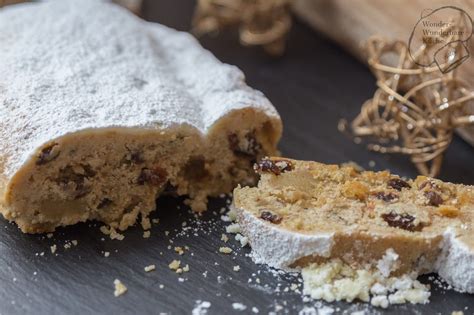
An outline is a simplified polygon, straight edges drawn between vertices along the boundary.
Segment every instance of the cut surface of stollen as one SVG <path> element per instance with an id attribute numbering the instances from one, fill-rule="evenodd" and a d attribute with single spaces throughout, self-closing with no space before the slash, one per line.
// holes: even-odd
<path id="1" fill-rule="evenodd" d="M 386 277 L 429 273 L 436 272 L 459 292 L 474 293 L 474 187 L 444 182 L 419 175 L 416 179 L 404 179 L 387 172 L 358 171 L 352 167 L 344 167 L 277 157 L 263 159 L 254 168 L 261 176 L 257 187 L 237 187 L 234 191 L 233 209 L 237 215 L 243 234 L 248 237 L 254 260 L 259 263 L 264 263 L 276 268 L 289 269 L 299 269 L 316 264 L 323 264 L 336 260 L 341 264 L 346 264 L 356 269 L 376 270 Z"/>
<path id="2" fill-rule="evenodd" d="M 124 9 L 104 1 L 72 1 L 68 0 L 24 4 L 3 8 L 0 12 L 0 129 L 0 211 L 9 221 L 15 221 L 24 233 L 52 232 L 56 227 L 96 219 L 115 229 L 124 230 L 155 209 L 155 200 L 162 193 L 188 196 L 187 202 L 196 212 L 205 210 L 208 197 L 230 192 L 238 183 L 251 184 L 257 180 L 251 165 L 267 154 L 275 154 L 282 127 L 278 113 L 263 94 L 247 86 L 242 72 L 235 67 L 220 62 L 188 33 L 179 32 L 159 24 L 143 21 Z"/>

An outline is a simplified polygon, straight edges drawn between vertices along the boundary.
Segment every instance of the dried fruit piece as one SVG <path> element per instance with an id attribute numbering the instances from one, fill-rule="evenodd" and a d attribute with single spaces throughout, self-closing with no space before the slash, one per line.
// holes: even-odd
<path id="1" fill-rule="evenodd" d="M 426 191 L 424 194 L 428 201 L 428 205 L 437 207 L 444 202 L 442 198 L 437 192 L 433 191 Z"/>
<path id="2" fill-rule="evenodd" d="M 357 199 L 361 201 L 363 201 L 366 199 L 369 192 L 369 188 L 364 184 L 358 181 L 348 181 L 344 184 L 343 189 L 343 195 L 348 198 Z"/>
<path id="3" fill-rule="evenodd" d="M 388 187 L 393 188 L 399 191 L 400 191 L 404 188 L 411 188 L 411 186 L 405 181 L 399 178 L 391 178 L 387 183 Z"/>
<path id="4" fill-rule="evenodd" d="M 380 216 L 386 221 L 389 226 L 399 228 L 410 231 L 421 231 L 423 227 L 424 226 L 420 223 L 415 225 L 414 222 L 416 218 L 413 216 L 409 214 L 403 213 L 405 214 L 399 214 L 393 211 L 388 212 L 390 213 L 385 213 Z"/>
<path id="5" fill-rule="evenodd" d="M 281 223 L 282 219 L 282 217 L 277 214 L 275 214 L 270 211 L 265 210 L 261 212 L 260 217 L 261 218 L 274 224 L 278 224 Z"/>
<path id="6" fill-rule="evenodd" d="M 460 209 L 454 206 L 450 205 L 443 205 L 438 208 L 438 214 L 441 214 L 439 215 L 448 217 L 452 218 L 457 217 L 460 215 Z"/>
<path id="7" fill-rule="evenodd" d="M 60 186 L 71 195 L 74 199 L 78 199 L 88 194 L 91 190 L 91 186 L 88 179 L 96 175 L 96 172 L 88 165 L 76 165 L 72 166 L 70 165 L 60 171 L 57 181 Z"/>
<path id="8" fill-rule="evenodd" d="M 97 209 L 101 209 L 106 207 L 110 205 L 111 203 L 112 205 L 112 200 L 111 200 L 108 198 L 103 198 L 100 202 L 97 207 Z"/>
<path id="9" fill-rule="evenodd" d="M 47 163 L 50 162 L 58 157 L 60 153 L 59 147 L 58 143 L 53 143 L 43 148 L 38 155 L 38 159 L 36 161 L 36 165 L 42 165 Z"/>
<path id="10" fill-rule="evenodd" d="M 287 171 L 291 171 L 293 169 L 293 165 L 290 161 L 284 160 L 278 160 L 262 159 L 260 162 L 254 165 L 254 170 L 258 172 L 260 171 L 263 172 L 271 172 L 276 175 L 280 175 L 282 173 Z"/>
<path id="11" fill-rule="evenodd" d="M 129 150 L 129 152 L 122 158 L 121 162 L 122 164 L 131 165 L 137 165 L 141 164 L 145 162 L 145 159 L 143 158 L 143 154 L 142 152 L 137 150 L 133 151 Z"/>
<path id="12" fill-rule="evenodd" d="M 142 168 L 140 175 L 138 176 L 137 183 L 140 185 L 149 184 L 154 186 L 158 186 L 162 184 L 166 181 L 167 175 L 167 171 L 159 167 L 155 167 L 152 169 L 146 168 Z"/>
<path id="13" fill-rule="evenodd" d="M 386 202 L 390 202 L 398 199 L 399 198 L 398 194 L 397 194 L 393 192 L 388 192 L 380 191 L 374 193 L 375 198 L 382 200 Z"/>

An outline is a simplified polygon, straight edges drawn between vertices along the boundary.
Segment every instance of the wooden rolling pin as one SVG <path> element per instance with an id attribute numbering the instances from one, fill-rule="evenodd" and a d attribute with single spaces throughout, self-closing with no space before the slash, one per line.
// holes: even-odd
<path id="1" fill-rule="evenodd" d="M 435 9 L 447 5 L 459 7 L 465 11 L 474 19 L 474 0 L 452 0 L 448 1 L 436 0 L 394 0 L 390 1 L 374 0 L 294 0 L 294 13 L 311 26 L 329 37 L 365 63 L 367 61 L 364 48 L 364 42 L 371 36 L 377 34 L 387 38 L 387 40 L 398 39 L 408 42 L 411 32 L 425 9 Z M 465 81 L 474 90 L 474 40 L 472 37 L 467 44 L 471 57 L 456 69 L 458 76 Z M 474 127 L 458 129 L 460 135 L 474 147 Z M 470 114 L 474 114 L 474 104 L 469 110 Z"/>

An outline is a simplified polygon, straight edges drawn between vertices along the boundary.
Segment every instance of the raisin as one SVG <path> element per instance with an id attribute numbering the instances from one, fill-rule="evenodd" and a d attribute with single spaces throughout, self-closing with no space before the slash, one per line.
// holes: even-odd
<path id="1" fill-rule="evenodd" d="M 159 167 L 152 168 L 154 169 L 142 168 L 142 169 L 139 176 L 138 177 L 137 182 L 139 185 L 150 184 L 154 186 L 158 186 L 162 184 L 166 181 L 167 174 L 166 170 L 163 169 Z"/>
<path id="2" fill-rule="evenodd" d="M 424 193 L 424 195 L 427 199 L 428 201 L 428 205 L 437 207 L 444 202 L 443 201 L 442 197 L 439 194 L 434 191 L 428 191 Z"/>
<path id="3" fill-rule="evenodd" d="M 101 209 L 106 207 L 110 205 L 111 203 L 112 205 L 112 200 L 111 200 L 107 198 L 103 198 L 100 202 L 97 207 L 97 209 Z"/>
<path id="4" fill-rule="evenodd" d="M 415 217 L 409 214 L 403 213 L 405 214 L 399 214 L 393 211 L 391 211 L 391 212 L 383 214 L 381 216 L 387 223 L 389 226 L 399 228 L 413 232 L 414 231 L 421 231 L 424 225 L 420 224 L 415 225 L 413 222 L 415 221 Z"/>
<path id="5" fill-rule="evenodd" d="M 255 132 L 254 130 L 245 135 L 243 139 L 239 141 L 239 137 L 234 133 L 228 135 L 229 148 L 235 153 L 233 154 L 239 155 L 244 157 L 253 158 L 259 153 L 262 148 L 256 139 Z"/>
<path id="6" fill-rule="evenodd" d="M 269 211 L 265 210 L 261 212 L 260 217 L 261 218 L 274 224 L 278 224 L 282 221 L 282 217 Z"/>
<path id="7" fill-rule="evenodd" d="M 399 178 L 391 178 L 387 183 L 388 186 L 397 190 L 401 192 L 402 188 L 411 188 L 411 186 L 405 181 Z"/>
<path id="8" fill-rule="evenodd" d="M 265 172 L 270 172 L 276 175 L 280 175 L 282 173 L 287 171 L 291 171 L 293 169 L 293 165 L 290 161 L 284 160 L 278 160 L 262 159 L 260 162 L 254 165 L 254 170 L 258 172 L 258 171 Z"/>
<path id="9" fill-rule="evenodd" d="M 76 187 L 76 192 L 74 196 L 75 199 L 78 199 L 85 196 L 91 192 L 92 190 L 90 186 L 89 185 L 85 185 L 84 181 L 81 181 Z"/>
<path id="10" fill-rule="evenodd" d="M 142 152 L 138 151 L 131 151 L 125 155 L 122 159 L 121 162 L 122 164 L 131 165 L 135 164 L 136 165 L 144 163 L 144 161 L 145 161 L 143 157 Z"/>
<path id="11" fill-rule="evenodd" d="M 393 192 L 385 192 L 382 191 L 374 193 L 374 196 L 378 199 L 382 200 L 386 202 L 390 202 L 399 198 L 398 194 L 397 194 Z"/>
<path id="12" fill-rule="evenodd" d="M 61 170 L 57 181 L 60 186 L 71 194 L 74 199 L 77 199 L 83 197 L 91 192 L 91 187 L 87 180 L 97 174 L 89 165 L 81 165 L 79 166 L 68 166 Z M 83 171 L 80 171 L 81 167 Z M 78 170 L 79 169 L 79 172 L 75 172 Z"/>
<path id="13" fill-rule="evenodd" d="M 137 151 L 136 152 L 132 152 L 130 155 L 130 159 L 132 163 L 137 164 L 142 164 L 144 161 L 144 159 L 141 152 Z"/>
<path id="14" fill-rule="evenodd" d="M 36 161 L 36 165 L 42 165 L 47 163 L 50 162 L 55 159 L 59 156 L 60 152 L 58 149 L 58 143 L 54 143 L 42 149 L 40 153 L 38 154 L 38 158 Z"/>

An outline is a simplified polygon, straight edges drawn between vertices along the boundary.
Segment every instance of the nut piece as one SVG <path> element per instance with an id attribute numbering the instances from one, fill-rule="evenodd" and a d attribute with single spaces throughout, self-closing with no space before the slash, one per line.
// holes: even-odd
<path id="1" fill-rule="evenodd" d="M 166 170 L 163 169 L 159 167 L 156 167 L 152 169 L 144 168 L 142 168 L 141 172 L 136 182 L 140 185 L 149 184 L 154 186 L 158 186 L 162 184 L 166 181 L 167 174 Z"/>
<path id="2" fill-rule="evenodd" d="M 391 178 L 387 183 L 388 187 L 401 191 L 403 187 L 404 188 L 411 188 L 411 186 L 405 181 L 399 178 Z"/>
<path id="3" fill-rule="evenodd" d="M 457 217 L 461 214 L 460 209 L 454 206 L 448 205 L 443 205 L 438 208 L 438 214 L 441 214 L 439 215 L 451 218 Z"/>
<path id="4" fill-rule="evenodd" d="M 424 194 L 428 201 L 428 205 L 437 207 L 444 202 L 442 198 L 439 194 L 434 191 L 426 191 Z"/>
<path id="5" fill-rule="evenodd" d="M 279 175 L 284 172 L 293 170 L 293 165 L 290 161 L 284 160 L 271 160 L 267 158 L 264 158 L 258 163 L 254 165 L 254 170 L 257 172 L 271 172 L 276 175 Z"/>
<path id="6" fill-rule="evenodd" d="M 367 197 L 369 191 L 368 187 L 364 184 L 358 181 L 348 181 L 344 184 L 343 189 L 343 195 L 348 198 L 357 199 L 361 201 L 364 201 Z"/>
<path id="7" fill-rule="evenodd" d="M 53 143 L 49 145 L 45 147 L 44 147 L 38 155 L 38 159 L 36 161 L 36 165 L 43 165 L 55 159 L 59 156 L 60 152 L 58 147 L 59 147 L 58 143 Z"/>
<path id="8" fill-rule="evenodd" d="M 397 194 L 393 192 L 386 192 L 380 191 L 374 193 L 375 198 L 382 200 L 386 202 L 390 202 L 398 199 L 399 198 L 398 194 Z"/>
<path id="9" fill-rule="evenodd" d="M 278 224 L 281 223 L 282 219 L 282 217 L 269 211 L 265 210 L 261 212 L 260 217 L 262 219 L 270 222 L 274 224 Z"/>
<path id="10" fill-rule="evenodd" d="M 424 225 L 420 223 L 416 225 L 414 224 L 415 218 L 415 217 L 409 214 L 403 213 L 405 214 L 399 214 L 393 211 L 389 211 L 391 212 L 383 214 L 380 216 L 386 221 L 389 226 L 399 228 L 413 232 L 414 231 L 421 231 Z"/>

